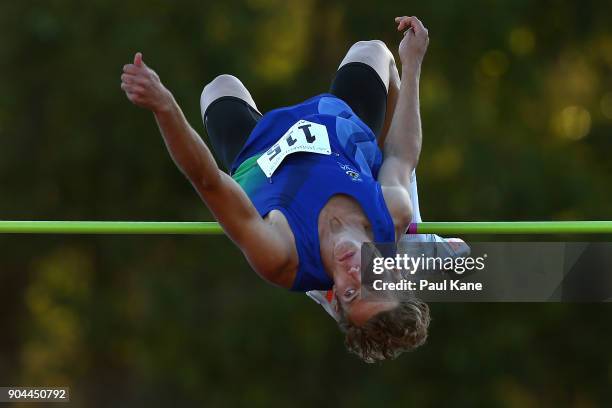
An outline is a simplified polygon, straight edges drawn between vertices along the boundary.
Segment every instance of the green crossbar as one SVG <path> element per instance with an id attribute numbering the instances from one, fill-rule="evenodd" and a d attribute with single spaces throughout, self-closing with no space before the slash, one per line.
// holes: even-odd
<path id="1" fill-rule="evenodd" d="M 513 222 L 426 222 L 417 224 L 410 232 L 415 233 L 431 233 L 440 235 L 459 234 L 457 235 L 472 234 L 489 234 L 493 235 L 504 234 L 602 234 L 612 234 L 612 221 L 517 221 Z"/>
<path id="2" fill-rule="evenodd" d="M 221 228 L 217 222 L 150 222 L 128 221 L 0 221 L 0 234 L 151 234 L 164 235 L 168 234 L 193 235 L 201 235 L 224 234 Z M 488 234 L 492 235 L 503 234 L 612 234 L 612 221 L 520 221 L 516 222 L 425 222 L 411 225 L 409 233 L 430 233 L 444 235 Z"/>
<path id="3" fill-rule="evenodd" d="M 114 234 L 150 234 L 165 235 L 169 234 L 192 235 L 200 235 L 223 234 L 222 230 L 218 223 L 214 222 L 149 222 L 127 221 L 0 221 L 0 234 Z"/>

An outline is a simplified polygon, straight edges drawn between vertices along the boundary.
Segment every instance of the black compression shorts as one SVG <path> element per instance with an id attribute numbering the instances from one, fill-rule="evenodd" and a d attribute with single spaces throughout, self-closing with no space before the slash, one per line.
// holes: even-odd
<path id="1" fill-rule="evenodd" d="M 208 107 L 204 115 L 205 125 L 208 136 L 208 142 L 219 164 L 228 171 L 252 131 L 262 116 L 246 102 L 239 98 L 231 96 L 224 96 L 213 101 Z M 372 131 L 378 137 L 384 124 L 386 110 L 387 94 L 385 85 L 374 69 L 365 63 L 353 62 L 343 66 L 337 71 L 330 88 L 329 92 L 345 101 L 355 113 Z"/>

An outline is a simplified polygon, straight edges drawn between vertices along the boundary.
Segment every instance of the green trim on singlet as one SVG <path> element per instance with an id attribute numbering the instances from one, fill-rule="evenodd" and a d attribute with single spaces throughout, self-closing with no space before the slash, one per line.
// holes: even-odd
<path id="1" fill-rule="evenodd" d="M 252 156 L 239 165 L 232 177 L 236 181 L 249 196 L 262 187 L 269 181 L 257 163 L 257 161 L 263 153 Z"/>
<path id="2" fill-rule="evenodd" d="M 257 161 L 259 158 L 264 153 L 260 153 L 262 154 L 255 155 L 249 158 L 242 162 L 235 172 L 231 177 L 235 180 L 238 181 L 237 179 L 241 177 L 254 166 L 257 165 Z"/>

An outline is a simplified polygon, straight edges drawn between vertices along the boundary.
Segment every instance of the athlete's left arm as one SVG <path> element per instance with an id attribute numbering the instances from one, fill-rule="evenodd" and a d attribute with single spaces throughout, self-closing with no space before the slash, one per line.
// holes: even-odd
<path id="1" fill-rule="evenodd" d="M 399 31 L 405 30 L 403 38 L 399 46 L 399 53 L 402 66 L 401 84 L 395 109 L 383 149 L 384 157 L 383 163 L 379 173 L 378 180 L 383 187 L 388 187 L 387 190 L 399 189 L 408 191 L 412 172 L 417 166 L 422 144 L 422 133 L 419 106 L 419 81 L 422 62 L 428 46 L 428 31 L 416 17 L 396 17 Z"/>

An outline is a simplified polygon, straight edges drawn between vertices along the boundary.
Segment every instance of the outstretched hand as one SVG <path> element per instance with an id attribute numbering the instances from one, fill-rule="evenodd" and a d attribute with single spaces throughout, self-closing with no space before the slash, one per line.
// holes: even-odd
<path id="1" fill-rule="evenodd" d="M 172 98 L 169 91 L 163 86 L 158 75 L 144 63 L 142 53 L 136 52 L 133 63 L 124 65 L 121 77 L 121 88 L 131 102 L 140 107 L 148 109 L 154 112 L 160 111 L 167 107 L 171 104 Z"/>
<path id="2" fill-rule="evenodd" d="M 404 36 L 399 46 L 399 54 L 402 65 L 413 64 L 420 66 L 427 50 L 428 44 L 429 42 L 428 31 L 417 17 L 413 16 L 412 17 L 405 16 L 401 17 L 396 17 L 394 21 L 398 24 L 397 29 L 399 31 L 403 31 Z"/>

